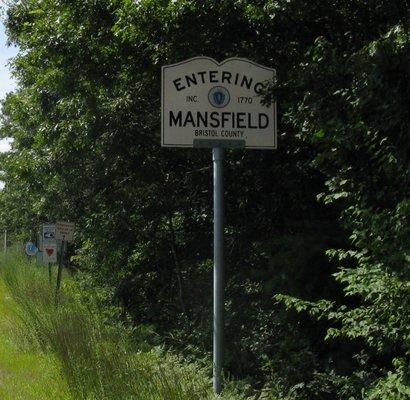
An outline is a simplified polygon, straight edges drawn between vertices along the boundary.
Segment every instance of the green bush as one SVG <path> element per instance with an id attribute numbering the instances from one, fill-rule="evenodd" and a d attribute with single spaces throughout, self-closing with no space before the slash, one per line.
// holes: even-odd
<path id="1" fill-rule="evenodd" d="M 120 324 L 107 325 L 104 315 L 98 308 L 90 306 L 92 302 L 83 295 L 71 277 L 65 276 L 63 285 L 57 301 L 55 297 L 54 285 L 50 285 L 47 268 L 31 263 L 20 257 L 8 257 L 0 259 L 0 273 L 19 306 L 18 316 L 21 324 L 15 327 L 17 336 L 23 346 L 37 346 L 45 352 L 53 352 L 61 363 L 63 371 L 74 399 L 115 399 L 168 400 L 193 399 L 202 400 L 214 398 L 210 379 L 204 368 L 196 364 L 186 362 L 181 358 L 158 347 L 148 347 L 144 340 L 146 335 L 143 328 L 132 329 Z M 241 398 L 232 394 L 226 394 L 221 398 L 228 399 Z"/>

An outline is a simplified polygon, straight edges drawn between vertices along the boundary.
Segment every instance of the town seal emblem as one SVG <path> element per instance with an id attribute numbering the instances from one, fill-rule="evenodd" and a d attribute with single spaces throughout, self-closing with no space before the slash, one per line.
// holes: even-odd
<path id="1" fill-rule="evenodd" d="M 208 99 L 211 105 L 217 108 L 223 108 L 227 106 L 229 104 L 230 100 L 230 96 L 229 92 L 225 87 L 219 86 L 215 86 L 210 90 L 208 95 Z"/>

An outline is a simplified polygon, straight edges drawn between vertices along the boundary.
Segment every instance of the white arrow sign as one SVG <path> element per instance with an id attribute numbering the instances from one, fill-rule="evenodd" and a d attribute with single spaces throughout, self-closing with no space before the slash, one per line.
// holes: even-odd
<path id="1" fill-rule="evenodd" d="M 42 240 L 43 244 L 48 243 L 55 243 L 55 231 L 56 229 L 54 224 L 46 224 L 42 226 Z"/>

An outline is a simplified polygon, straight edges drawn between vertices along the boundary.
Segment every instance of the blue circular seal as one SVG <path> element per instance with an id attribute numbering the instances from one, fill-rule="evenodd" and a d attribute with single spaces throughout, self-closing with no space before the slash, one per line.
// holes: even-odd
<path id="1" fill-rule="evenodd" d="M 230 100 L 230 94 L 228 90 L 224 87 L 220 86 L 215 86 L 210 90 L 208 95 L 208 99 L 211 105 L 217 108 L 221 108 L 225 107 L 229 104 Z"/>
<path id="2" fill-rule="evenodd" d="M 30 242 L 28 242 L 25 247 L 25 251 L 28 256 L 35 256 L 37 254 L 38 250 L 38 249 L 34 243 Z"/>

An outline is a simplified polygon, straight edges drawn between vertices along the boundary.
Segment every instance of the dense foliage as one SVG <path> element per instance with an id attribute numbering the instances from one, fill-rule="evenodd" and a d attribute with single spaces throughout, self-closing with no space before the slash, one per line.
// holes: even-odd
<path id="1" fill-rule="evenodd" d="M 10 40 L 21 48 L 12 65 L 20 87 L 4 101 L 0 136 L 14 138 L 12 151 L 0 157 L 6 185 L 0 196 L 0 222 L 10 230 L 27 235 L 41 222 L 63 218 L 77 221 L 79 230 L 73 254 L 73 267 L 87 271 L 91 284 L 105 289 L 107 300 L 123 304 L 135 324 L 151 324 L 166 343 L 196 357 L 211 351 L 212 216 L 210 151 L 160 148 L 160 66 L 200 54 L 221 60 L 231 56 L 245 57 L 277 69 L 277 78 L 265 98 L 278 100 L 279 149 L 275 152 L 231 151 L 227 157 L 227 346 L 226 371 L 265 393 L 299 399 L 404 399 L 409 397 L 409 235 L 408 166 L 409 86 L 409 3 L 404 0 L 337 1 L 155 0 L 13 0 L 8 10 L 6 23 Z"/>
<path id="2" fill-rule="evenodd" d="M 2 344 L 12 345 L 11 360 L 25 353 L 26 361 L 28 353 L 36 358 L 29 366 L 29 372 L 21 373 L 22 367 L 27 369 L 27 363 L 20 362 L 20 369 L 9 369 L 2 346 L 0 354 L 0 362 L 4 377 L 0 385 L 1 400 L 12 400 L 19 398 L 26 400 L 76 400 L 80 399 L 89 400 L 99 399 L 110 400 L 128 399 L 139 400 L 232 400 L 245 400 L 240 394 L 227 390 L 222 397 L 214 394 L 206 369 L 197 363 L 191 363 L 149 342 L 149 334 L 144 327 L 133 328 L 122 324 L 106 323 L 107 311 L 96 304 L 94 290 L 88 291 L 78 286 L 70 276 L 65 276 L 65 281 L 56 301 L 54 286 L 50 286 L 47 269 L 29 262 L 23 254 L 12 253 L 6 257 L 2 254 L 0 258 L 0 306 L 3 310 L 0 328 Z M 21 379 L 12 382 L 10 378 L 16 375 Z M 53 282 L 55 280 L 57 271 L 53 271 Z"/>

